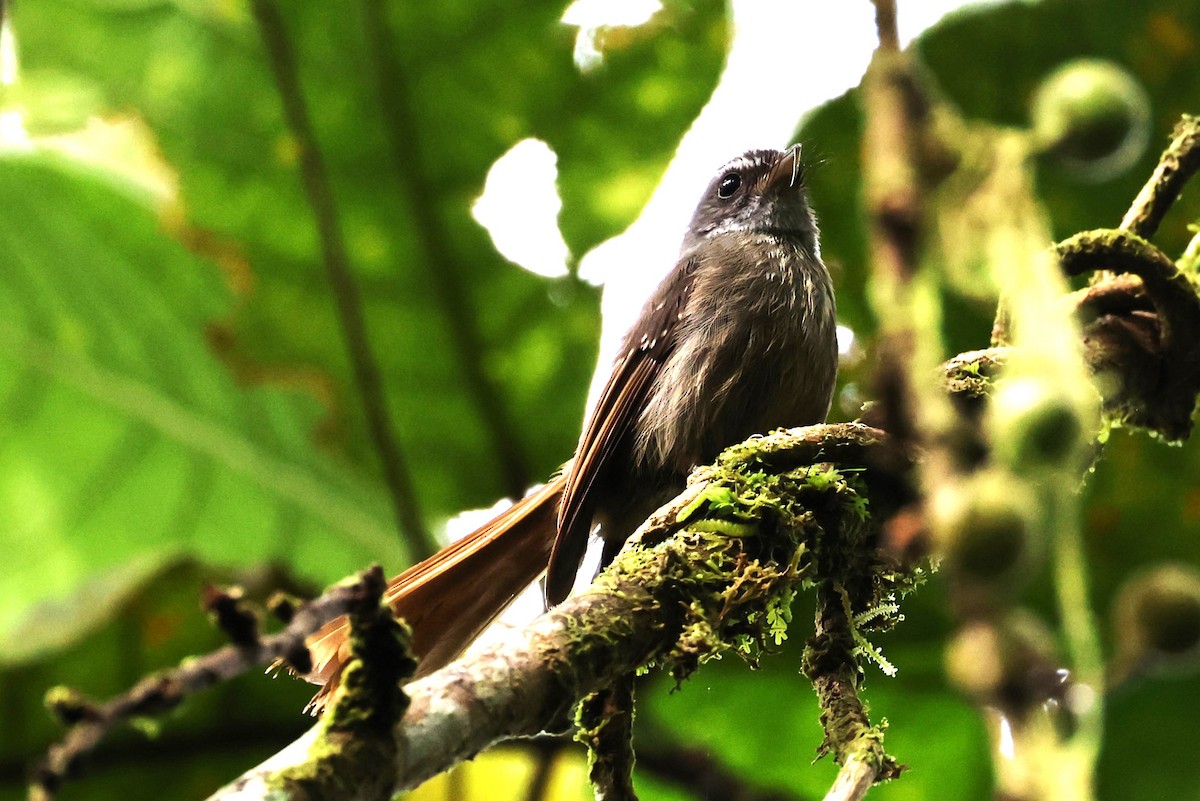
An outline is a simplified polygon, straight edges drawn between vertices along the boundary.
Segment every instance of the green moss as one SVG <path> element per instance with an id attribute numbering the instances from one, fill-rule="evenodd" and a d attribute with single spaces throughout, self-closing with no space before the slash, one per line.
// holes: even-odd
<path id="1" fill-rule="evenodd" d="M 886 630 L 900 620 L 897 597 L 920 581 L 923 572 L 899 568 L 878 558 L 863 471 L 826 462 L 773 472 L 765 467 L 774 458 L 773 441 L 764 437 L 728 449 L 714 465 L 697 472 L 692 483 L 702 485 L 693 499 L 658 531 L 652 526 L 639 541 L 629 544 L 598 580 L 601 589 L 627 597 L 632 588 L 653 587 L 654 602 L 680 611 L 676 638 L 650 660 L 681 682 L 701 664 L 731 651 L 753 663 L 764 650 L 782 644 L 792 618 L 791 605 L 798 591 L 828 580 L 856 588 L 852 610 L 863 622 L 849 627 L 859 643 L 859 654 L 890 669 L 890 665 L 867 640 L 864 632 Z"/>
<path id="2" fill-rule="evenodd" d="M 402 681 L 414 673 L 417 662 L 410 649 L 411 631 L 405 623 L 394 618 L 385 603 L 375 608 L 351 615 L 351 658 L 343 672 L 329 708 L 321 719 L 318 732 L 305 761 L 276 775 L 274 785 L 285 790 L 287 798 L 359 796 L 370 797 L 362 788 L 378 787 L 381 796 L 394 786 L 396 740 L 391 732 L 408 707 L 409 700 L 402 688 Z M 360 775 L 364 765 L 370 767 L 371 776 Z"/>

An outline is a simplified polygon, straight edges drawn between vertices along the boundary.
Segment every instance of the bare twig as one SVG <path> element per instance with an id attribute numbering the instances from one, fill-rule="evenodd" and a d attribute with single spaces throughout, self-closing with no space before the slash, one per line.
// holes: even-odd
<path id="1" fill-rule="evenodd" d="M 825 796 L 823 801 L 859 801 L 865 797 L 867 793 L 877 780 L 877 766 L 869 760 L 864 758 L 853 758 L 845 763 L 839 771 L 838 775 Z"/>
<path id="2" fill-rule="evenodd" d="M 880 49 L 892 51 L 899 51 L 899 41 L 895 0 L 873 0 L 876 12 L 876 23 L 877 33 Z"/>
<path id="3" fill-rule="evenodd" d="M 338 220 L 338 214 L 324 163 L 312 127 L 299 80 L 295 57 L 275 0 L 254 0 L 252 7 L 281 98 L 287 123 L 298 146 L 301 176 L 306 196 L 313 213 L 321 244 L 323 261 L 336 306 L 355 382 L 363 403 L 371 438 L 380 459 L 400 533 L 412 559 L 418 559 L 437 551 L 438 544 L 424 525 L 409 469 L 396 439 L 386 402 L 379 368 L 371 349 L 358 288 L 349 263 Z"/>
<path id="4" fill-rule="evenodd" d="M 62 688 L 51 691 L 47 701 L 63 720 L 73 725 L 63 740 L 50 748 L 41 765 L 36 769 L 30 792 L 30 798 L 52 799 L 61 783 L 78 775 L 82 761 L 117 727 L 136 718 L 162 714 L 176 707 L 188 696 L 260 666 L 284 661 L 300 674 L 310 670 L 305 640 L 329 620 L 367 605 L 377 605 L 386 583 L 382 570 L 375 566 L 359 574 L 354 582 L 339 584 L 293 612 L 290 621 L 280 633 L 264 637 L 245 637 L 246 629 L 240 623 L 238 641 L 201 657 L 189 658 L 177 667 L 148 677 L 123 694 L 103 703 L 93 703 L 74 691 Z M 223 607 L 228 596 L 209 595 L 210 605 Z M 227 618 L 235 617 L 245 623 L 244 617 L 226 612 Z"/>

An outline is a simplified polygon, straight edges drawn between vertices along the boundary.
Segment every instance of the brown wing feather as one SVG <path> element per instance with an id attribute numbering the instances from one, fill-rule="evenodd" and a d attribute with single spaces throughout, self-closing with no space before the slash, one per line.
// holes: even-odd
<path id="1" fill-rule="evenodd" d="M 677 326 L 691 289 L 695 260 L 685 258 L 678 263 L 647 303 L 634 326 L 626 336 L 623 351 L 584 430 L 575 457 L 566 472 L 566 483 L 559 509 L 557 536 L 550 556 L 546 580 L 546 597 L 552 603 L 560 603 L 569 592 L 586 547 L 596 503 L 595 489 L 607 470 L 613 469 L 613 458 L 633 434 L 638 417 L 666 359 L 674 348 Z M 632 465 L 617 465 L 615 469 L 632 469 Z"/>
<path id="2" fill-rule="evenodd" d="M 595 501 L 594 487 L 607 465 L 619 440 L 632 429 L 633 417 L 641 406 L 640 402 L 659 371 L 660 363 L 634 351 L 626 357 L 610 379 L 590 420 L 579 449 L 566 474 L 566 485 L 558 514 L 558 532 L 549 561 L 546 590 L 547 598 L 551 603 L 560 603 L 569 592 L 584 552 L 591 527 Z"/>

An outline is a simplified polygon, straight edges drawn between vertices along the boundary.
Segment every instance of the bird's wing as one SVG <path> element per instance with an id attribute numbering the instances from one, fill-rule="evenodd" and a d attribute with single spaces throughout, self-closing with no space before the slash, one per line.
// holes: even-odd
<path id="1" fill-rule="evenodd" d="M 664 363 L 674 348 L 680 319 L 692 286 L 696 263 L 694 259 L 684 257 L 658 288 L 626 337 L 622 351 L 583 432 L 576 454 L 566 471 L 566 483 L 559 510 L 557 535 L 548 565 L 546 595 L 550 603 L 559 603 L 569 592 L 585 550 L 597 499 L 596 488 L 608 470 L 632 469 L 632 465 L 613 464 L 613 457 L 633 434 L 639 416 Z"/>

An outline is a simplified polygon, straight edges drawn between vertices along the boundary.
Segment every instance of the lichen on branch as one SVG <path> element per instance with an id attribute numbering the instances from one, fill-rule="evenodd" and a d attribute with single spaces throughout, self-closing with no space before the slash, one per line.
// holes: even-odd
<path id="1" fill-rule="evenodd" d="M 863 662 L 875 662 L 888 674 L 895 671 L 865 634 L 889 629 L 900 620 L 898 599 L 925 576 L 921 567 L 893 562 L 878 546 L 878 528 L 865 493 L 871 477 L 860 461 L 802 463 L 792 451 L 798 442 L 796 432 L 780 431 L 728 449 L 714 465 L 694 472 L 686 495 L 654 516 L 593 585 L 594 590 L 635 598 L 633 588 L 652 588 L 644 600 L 672 613 L 670 631 L 641 667 L 660 666 L 681 682 L 702 664 L 732 651 L 751 663 L 785 638 L 794 597 L 801 590 L 817 588 L 819 600 L 833 592 L 838 609 L 818 616 L 817 631 L 806 652 L 805 669 L 818 693 L 826 735 L 819 754 L 832 753 L 840 765 L 870 753 L 878 781 L 898 776 L 897 763 L 882 751 L 882 728 L 872 727 L 857 693 Z M 819 447 L 808 459 L 829 457 Z M 871 429 L 845 426 L 860 436 Z"/>

